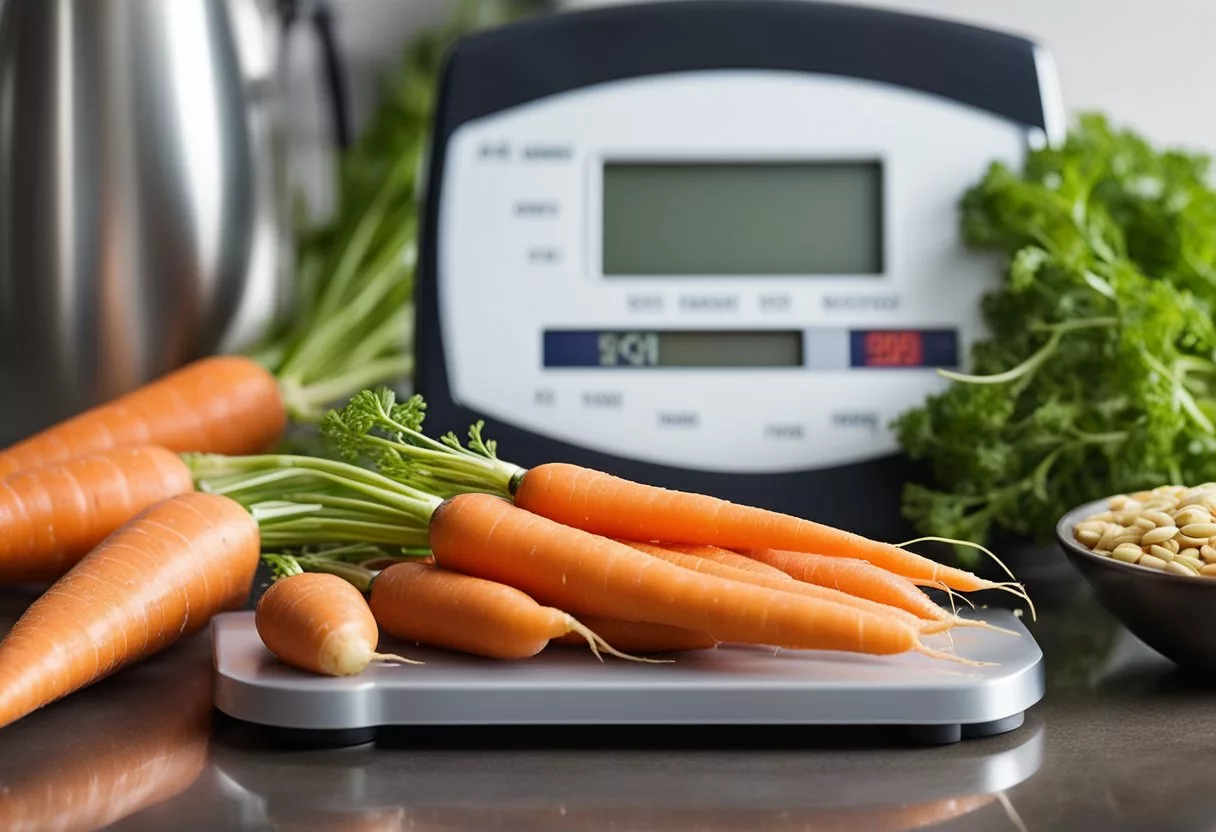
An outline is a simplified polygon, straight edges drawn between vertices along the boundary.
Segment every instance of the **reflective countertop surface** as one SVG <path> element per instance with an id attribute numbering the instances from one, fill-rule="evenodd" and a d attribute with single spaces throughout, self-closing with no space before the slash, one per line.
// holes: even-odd
<path id="1" fill-rule="evenodd" d="M 324 750 L 271 746 L 263 735 L 213 712 L 210 700 L 211 670 L 208 638 L 197 637 L 4 729 L 0 738 L 0 829 L 247 830 L 573 830 L 577 832 L 791 830 L 1206 829 L 1216 827 L 1216 688 L 1186 677 L 1114 624 L 1056 553 L 1020 571 L 1040 605 L 1039 621 L 1028 623 L 1045 652 L 1048 696 L 1028 712 L 1025 726 L 1006 735 L 931 749 L 891 745 L 881 733 L 807 734 L 799 731 L 707 728 L 676 734 L 661 730 L 395 732 L 374 745 Z M 10 624 L 33 595 L 0 595 L 0 619 Z"/>

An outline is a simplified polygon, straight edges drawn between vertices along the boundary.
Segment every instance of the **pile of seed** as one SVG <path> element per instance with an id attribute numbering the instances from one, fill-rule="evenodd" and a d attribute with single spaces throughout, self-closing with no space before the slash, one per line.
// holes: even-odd
<path id="1" fill-rule="evenodd" d="M 1162 486 L 1149 491 L 1112 497 L 1107 511 L 1089 517 L 1075 525 L 1074 534 L 1077 541 L 1099 555 L 1183 576 L 1216 576 L 1216 483 L 1206 483 L 1197 487 Z"/>

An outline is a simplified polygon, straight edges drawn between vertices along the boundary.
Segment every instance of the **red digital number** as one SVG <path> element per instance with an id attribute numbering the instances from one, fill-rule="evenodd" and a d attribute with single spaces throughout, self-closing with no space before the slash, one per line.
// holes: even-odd
<path id="1" fill-rule="evenodd" d="M 900 367 L 921 366 L 923 362 L 923 341 L 920 333 L 909 331 L 875 331 L 865 334 L 865 366 L 878 367 Z"/>

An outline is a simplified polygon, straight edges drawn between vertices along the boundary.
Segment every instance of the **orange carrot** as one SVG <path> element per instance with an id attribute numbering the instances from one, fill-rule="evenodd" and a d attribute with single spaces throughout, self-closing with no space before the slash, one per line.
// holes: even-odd
<path id="1" fill-rule="evenodd" d="M 715 546 L 661 543 L 662 548 L 671 551 L 691 555 L 718 563 L 769 577 L 789 579 L 791 577 L 781 570 L 741 554 Z"/>
<path id="2" fill-rule="evenodd" d="M 335 575 L 320 573 L 302 573 L 278 580 L 269 587 L 258 602 L 255 615 L 255 627 L 268 650 L 284 663 L 322 675 L 345 676 L 360 673 L 373 660 L 406 661 L 396 655 L 375 653 L 379 637 L 377 624 L 362 594 L 350 583 Z"/>
<path id="3" fill-rule="evenodd" d="M 649 805 L 647 801 L 627 800 L 615 795 L 612 805 L 598 805 L 586 799 L 565 801 L 561 806 L 549 806 L 536 799 L 525 803 L 517 799 L 488 806 L 451 804 L 417 805 L 408 808 L 402 828 L 415 832 L 455 832 L 459 830 L 560 830 L 564 832 L 621 832 L 625 830 L 661 830 L 665 832 L 717 832 L 721 830 L 759 830 L 763 832 L 901 832 L 938 827 L 979 810 L 999 800 L 997 794 L 964 796 L 919 803 L 874 806 L 864 804 L 839 808 L 820 808 L 795 801 L 764 809 L 737 805 L 708 795 L 705 801 L 683 806 Z M 999 828 L 997 821 L 972 825 L 972 829 Z M 815 790 L 812 780 L 807 789 Z"/>
<path id="4" fill-rule="evenodd" d="M 960 592 L 1009 587 L 939 563 L 896 546 L 792 516 L 733 503 L 705 495 L 667 490 L 633 482 L 577 465 L 549 463 L 526 471 L 518 485 L 514 497 L 516 506 L 569 526 L 612 538 L 687 544 L 708 544 L 730 549 L 775 548 L 867 560 L 889 571 L 920 582 L 945 585 Z"/>
<path id="5" fill-rule="evenodd" d="M 698 573 L 665 562 L 616 541 L 562 525 L 484 493 L 468 493 L 446 500 L 434 513 L 430 525 L 431 551 L 439 566 L 513 586 L 539 600 L 577 614 L 588 614 L 665 624 L 709 634 L 717 640 L 807 649 L 826 649 L 888 654 L 913 651 L 942 656 L 922 644 L 916 629 L 890 615 L 879 615 L 844 605 Z"/>
<path id="6" fill-rule="evenodd" d="M 64 703 L 65 710 L 53 709 L 10 728 L 13 735 L 5 740 L 24 749 L 0 767 L 0 828 L 8 832 L 41 832 L 45 830 L 100 830 L 184 793 L 207 767 L 212 711 L 212 684 L 210 664 L 202 653 L 193 657 L 203 661 L 139 668 L 125 689 L 97 690 L 98 697 L 83 703 Z"/>
<path id="7" fill-rule="evenodd" d="M 177 455 L 160 447 L 138 446 L 111 450 L 0 478 L 0 583 L 50 580 L 62 575 L 108 535 L 144 509 L 168 497 L 194 490 L 190 470 Z"/>
<path id="8" fill-rule="evenodd" d="M 180 452 L 190 451 L 229 454 L 246 454 L 264 451 L 273 445 L 282 434 L 286 421 L 285 407 L 276 378 L 252 360 L 231 355 L 198 360 L 126 395 L 85 412 L 49 428 L 0 452 L 0 476 L 118 447 L 149 444 Z"/>
<path id="9" fill-rule="evenodd" d="M 932 621 L 923 621 L 905 610 L 862 598 L 834 589 L 793 580 L 786 574 L 774 577 L 741 569 L 723 563 L 649 544 L 629 543 L 631 547 L 668 562 L 700 573 L 734 580 L 783 592 L 788 592 L 838 604 L 869 612 L 879 616 L 886 615 L 895 618 L 925 634 L 941 632 L 953 625 L 954 620 Z"/>
<path id="10" fill-rule="evenodd" d="M 499 659 L 523 659 L 538 654 L 551 640 L 574 632 L 595 650 L 603 649 L 612 652 L 599 637 L 565 612 L 541 605 L 516 588 L 420 563 L 404 562 L 389 567 L 377 575 L 371 585 L 370 606 L 376 621 L 384 631 L 399 639 Z"/>
<path id="11" fill-rule="evenodd" d="M 759 563 L 770 566 L 795 579 L 810 584 L 837 589 L 856 596 L 903 609 L 922 619 L 944 622 L 955 617 L 923 593 L 915 584 L 876 566 L 858 560 L 768 549 L 742 550 L 743 554 Z"/>
<path id="12" fill-rule="evenodd" d="M 205 626 L 216 613 L 238 607 L 247 599 L 258 562 L 259 540 L 256 522 L 238 503 L 218 495 L 193 492 L 170 498 L 149 508 L 111 535 L 38 598 L 14 625 L 0 645 L 0 726 L 6 725 L 133 662 L 157 652 Z"/>
<path id="13" fill-rule="evenodd" d="M 718 642 L 709 635 L 688 630 L 659 624 L 626 621 L 598 616 L 584 616 L 580 621 L 614 648 L 632 654 L 647 654 L 677 652 L 706 649 L 716 646 Z M 570 633 L 551 640 L 552 644 L 585 647 L 585 640 L 577 634 Z"/>

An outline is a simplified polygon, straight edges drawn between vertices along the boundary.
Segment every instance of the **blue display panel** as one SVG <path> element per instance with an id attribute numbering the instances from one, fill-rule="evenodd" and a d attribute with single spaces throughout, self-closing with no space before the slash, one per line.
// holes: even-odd
<path id="1" fill-rule="evenodd" d="M 776 330 L 746 331 L 742 330 L 708 331 L 677 330 L 661 331 L 549 330 L 543 334 L 543 362 L 545 367 L 622 368 L 695 367 L 803 367 L 803 333 L 799 330 Z"/>
<path id="2" fill-rule="evenodd" d="M 959 339 L 956 329 L 872 329 L 812 328 L 808 330 L 732 330 L 710 331 L 674 330 L 548 330 L 543 333 L 543 366 L 550 368 L 806 368 L 818 371 L 858 369 L 953 368 L 959 364 Z"/>

